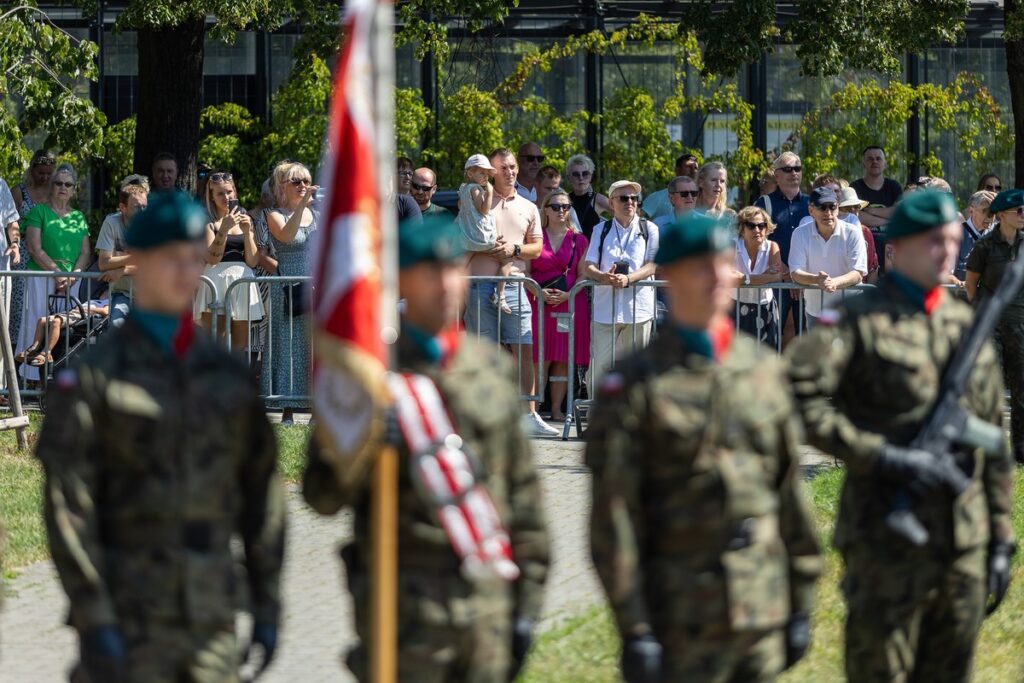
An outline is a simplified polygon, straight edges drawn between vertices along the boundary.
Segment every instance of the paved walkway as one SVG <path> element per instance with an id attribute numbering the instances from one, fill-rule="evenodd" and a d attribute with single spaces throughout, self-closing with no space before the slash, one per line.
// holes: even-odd
<path id="1" fill-rule="evenodd" d="M 297 491 L 289 491 L 289 532 L 283 592 L 285 611 L 279 657 L 261 683 L 310 683 L 351 681 L 339 660 L 343 649 L 352 640 L 351 601 L 342 587 L 337 545 L 350 535 L 351 521 L 345 513 L 333 518 L 322 518 L 305 507 Z M 590 564 L 586 530 L 588 510 L 589 476 L 582 464 L 582 443 L 575 441 L 537 440 L 536 449 L 548 514 L 553 541 L 553 570 L 549 580 L 545 619 L 548 624 L 586 608 L 601 598 L 601 590 Z M 52 683 L 62 681 L 73 660 L 76 643 L 72 630 L 61 624 L 66 615 L 66 599 L 50 562 L 42 562 L 21 570 L 11 585 L 0 616 L 0 680 L 4 683 Z"/>
<path id="2" fill-rule="evenodd" d="M 306 508 L 296 490 L 289 490 L 289 531 L 283 591 L 284 612 L 282 637 L 276 662 L 260 683 L 331 683 L 352 681 L 339 661 L 343 648 L 352 641 L 351 601 L 342 587 L 337 546 L 351 534 L 351 519 L 345 514 L 325 519 Z M 604 598 L 590 562 L 587 527 L 589 512 L 589 473 L 582 463 L 582 442 L 543 439 L 534 442 L 553 544 L 553 565 L 547 588 L 542 627 L 581 612 Z M 52 683 L 62 681 L 74 658 L 75 636 L 62 622 L 66 614 L 66 599 L 50 562 L 42 562 L 21 570 L 12 584 L 0 617 L 0 683 Z M 807 467 L 832 461 L 810 452 L 802 458 Z M 249 629 L 243 624 L 239 632 L 247 634 Z"/>

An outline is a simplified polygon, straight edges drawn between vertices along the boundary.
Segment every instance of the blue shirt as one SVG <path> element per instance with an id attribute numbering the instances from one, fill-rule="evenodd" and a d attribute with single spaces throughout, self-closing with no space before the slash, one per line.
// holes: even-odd
<path id="1" fill-rule="evenodd" d="M 780 246 L 781 260 L 788 266 L 791 241 L 793 232 L 799 225 L 802 219 L 808 216 L 809 195 L 800 192 L 792 201 L 786 197 L 779 188 L 768 195 L 771 206 L 772 222 L 777 226 L 769 238 Z M 755 201 L 755 205 L 763 209 L 768 208 L 763 195 Z"/>

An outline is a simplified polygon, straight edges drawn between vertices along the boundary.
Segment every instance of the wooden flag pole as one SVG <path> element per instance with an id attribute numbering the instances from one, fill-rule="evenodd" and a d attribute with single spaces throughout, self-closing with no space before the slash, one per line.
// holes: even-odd
<path id="1" fill-rule="evenodd" d="M 395 203 L 394 96 L 394 50 L 393 29 L 395 10 L 392 0 L 376 0 L 370 47 L 373 78 L 374 120 L 374 145 L 380 197 L 381 283 L 380 321 L 382 337 L 388 338 L 388 370 L 396 368 L 393 342 L 397 332 L 397 208 Z M 371 683 L 397 683 L 398 655 L 398 484 L 399 456 L 395 444 L 384 443 L 375 466 L 371 506 L 372 554 L 373 577 L 371 582 L 372 638 L 370 649 Z"/>

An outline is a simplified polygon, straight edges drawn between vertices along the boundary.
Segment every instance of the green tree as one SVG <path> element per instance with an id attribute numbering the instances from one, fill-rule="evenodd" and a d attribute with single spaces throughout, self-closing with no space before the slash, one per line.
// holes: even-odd
<path id="1" fill-rule="evenodd" d="M 0 90 L 5 106 L 0 106 L 0 174 L 7 178 L 17 177 L 26 168 L 30 155 L 29 143 L 63 152 L 70 150 L 78 160 L 87 160 L 101 149 L 105 117 L 89 100 L 88 81 L 97 79 L 96 45 L 88 41 L 80 41 L 58 27 L 30 0 L 4 10 L 0 14 Z"/>

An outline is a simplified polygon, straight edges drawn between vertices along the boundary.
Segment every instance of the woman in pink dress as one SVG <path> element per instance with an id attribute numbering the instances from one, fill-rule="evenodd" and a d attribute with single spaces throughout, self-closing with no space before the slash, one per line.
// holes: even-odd
<path id="1" fill-rule="evenodd" d="M 543 229 L 543 247 L 540 256 L 531 262 L 531 277 L 541 285 L 545 296 L 544 347 L 544 376 L 568 376 L 571 370 L 568 366 L 569 335 L 568 321 L 560 321 L 553 314 L 569 312 L 569 291 L 580 276 L 580 266 L 587 252 L 588 240 L 581 234 L 574 231 L 570 219 L 571 199 L 563 189 L 555 189 L 541 202 L 541 220 Z M 589 364 L 590 336 L 590 306 L 585 290 L 576 294 L 575 315 L 572 323 L 575 334 L 575 363 L 581 365 Z M 564 421 L 562 406 L 567 390 L 566 382 L 553 382 L 551 386 L 552 421 Z M 538 331 L 537 308 L 534 304 L 533 317 L 533 330 Z M 538 344 L 533 344 L 534 362 L 538 362 Z"/>

